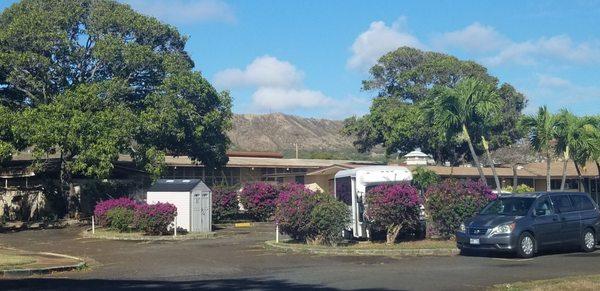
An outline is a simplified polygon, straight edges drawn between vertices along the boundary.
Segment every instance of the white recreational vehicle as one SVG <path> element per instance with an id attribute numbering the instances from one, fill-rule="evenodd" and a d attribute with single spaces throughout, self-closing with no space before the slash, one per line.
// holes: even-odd
<path id="1" fill-rule="evenodd" d="M 344 170 L 337 173 L 334 178 L 335 197 L 349 206 L 352 214 L 351 230 L 354 237 L 359 238 L 367 238 L 371 236 L 364 220 L 365 203 L 366 198 L 365 193 L 371 188 L 383 184 L 391 184 L 403 182 L 410 182 L 412 179 L 412 173 L 408 168 L 399 166 L 369 166 L 352 169 Z"/>

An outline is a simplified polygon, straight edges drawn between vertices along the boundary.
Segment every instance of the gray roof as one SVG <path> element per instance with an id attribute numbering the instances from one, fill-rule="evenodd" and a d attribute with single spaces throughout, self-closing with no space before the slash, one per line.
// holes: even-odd
<path id="1" fill-rule="evenodd" d="M 190 191 L 200 184 L 203 191 L 211 191 L 200 179 L 158 179 L 148 190 L 148 192 L 188 192 Z"/>

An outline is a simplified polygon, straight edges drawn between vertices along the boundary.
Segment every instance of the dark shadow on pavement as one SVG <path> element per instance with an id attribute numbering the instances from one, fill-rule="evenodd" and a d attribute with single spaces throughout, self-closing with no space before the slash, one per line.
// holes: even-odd
<path id="1" fill-rule="evenodd" d="M 282 280 L 247 278 L 237 279 L 225 279 L 190 281 L 175 281 L 113 280 L 91 279 L 86 280 L 38 278 L 30 278 L 28 279 L 0 279 L 0 290 L 106 290 L 214 290 L 279 290 L 340 290 L 338 289 L 317 285 L 307 284 L 298 284 Z"/>

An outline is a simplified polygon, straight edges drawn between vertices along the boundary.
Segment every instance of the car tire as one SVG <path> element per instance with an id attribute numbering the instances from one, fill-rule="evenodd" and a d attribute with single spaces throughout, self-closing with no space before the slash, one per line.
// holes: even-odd
<path id="1" fill-rule="evenodd" d="M 593 230 L 589 228 L 585 229 L 581 237 L 581 248 L 583 252 L 593 252 L 595 249 L 596 243 L 596 239 L 595 234 Z"/>
<path id="2" fill-rule="evenodd" d="M 536 241 L 532 234 L 528 232 L 524 232 L 519 236 L 517 246 L 517 255 L 522 258 L 530 258 L 534 256 L 535 255 L 536 247 Z"/>

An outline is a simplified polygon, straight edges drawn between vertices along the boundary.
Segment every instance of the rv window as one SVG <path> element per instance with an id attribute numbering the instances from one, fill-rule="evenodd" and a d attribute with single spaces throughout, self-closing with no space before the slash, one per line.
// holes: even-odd
<path id="1" fill-rule="evenodd" d="M 352 205 L 351 181 L 351 177 L 342 177 L 344 178 L 339 178 L 335 179 L 336 187 L 335 191 L 337 199 L 348 205 Z"/>

